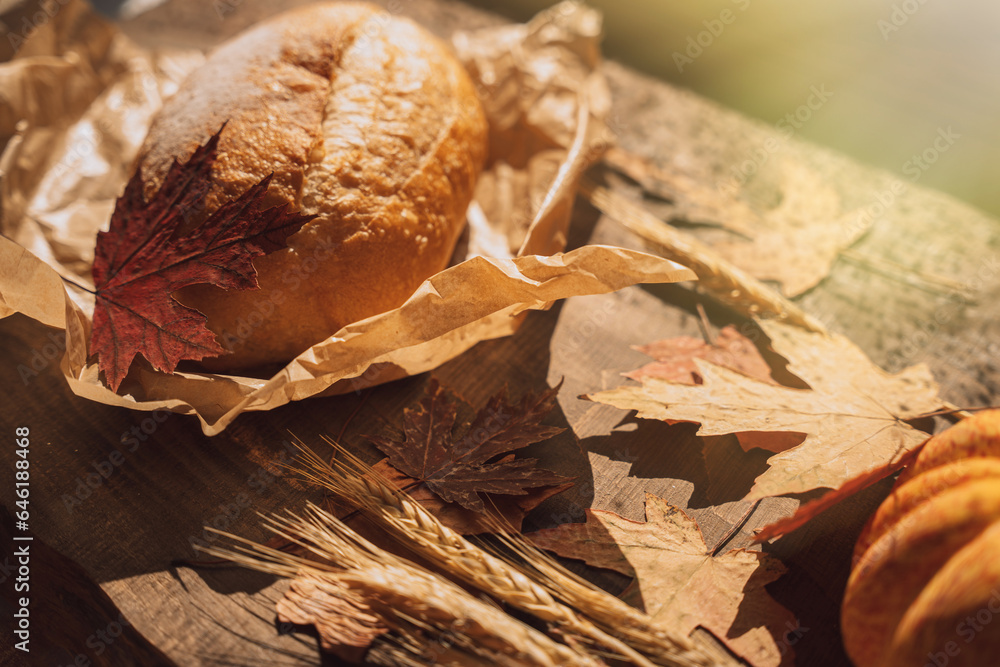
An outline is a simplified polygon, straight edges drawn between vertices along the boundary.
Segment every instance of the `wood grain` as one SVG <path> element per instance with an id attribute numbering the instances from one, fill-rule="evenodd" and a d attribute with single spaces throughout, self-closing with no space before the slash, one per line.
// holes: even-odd
<path id="1" fill-rule="evenodd" d="M 4 559 L 0 598 L 6 613 L 23 609 L 21 600 L 28 599 L 28 636 L 17 636 L 16 641 L 4 642 L 0 659 L 1 664 L 72 665 L 92 667 L 173 667 L 174 663 L 132 626 L 128 619 L 80 566 L 48 545 L 31 531 L 15 530 L 14 516 L 0 504 L 0 539 L 6 545 L 14 545 L 13 554 Z M 24 646 L 25 651 L 15 647 L 15 642 Z M 22 585 L 16 589 L 12 584 L 16 581 Z M 28 574 L 22 572 L 22 565 L 28 568 Z"/>

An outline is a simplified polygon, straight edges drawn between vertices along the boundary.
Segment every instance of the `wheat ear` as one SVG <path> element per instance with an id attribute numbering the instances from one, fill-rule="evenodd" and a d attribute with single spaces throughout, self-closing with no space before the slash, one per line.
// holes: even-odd
<path id="1" fill-rule="evenodd" d="M 201 550 L 250 568 L 290 578 L 306 578 L 319 589 L 334 596 L 348 598 L 359 606 L 368 608 L 388 627 L 400 633 L 406 641 L 401 645 L 411 652 L 422 650 L 427 644 L 419 640 L 421 631 L 433 633 L 473 655 L 488 659 L 488 664 L 547 667 L 566 665 L 597 667 L 602 663 L 587 654 L 555 641 L 543 633 L 523 624 L 496 607 L 479 600 L 448 580 L 424 570 L 373 545 L 326 511 L 310 504 L 304 516 L 264 517 L 266 526 L 278 535 L 303 547 L 323 561 L 287 553 L 220 531 L 215 531 L 237 543 L 230 549 L 212 547 Z"/>
<path id="2" fill-rule="evenodd" d="M 369 468 L 331 441 L 327 440 L 356 468 L 367 471 L 367 476 L 357 475 L 342 467 L 336 469 L 309 449 L 301 446 L 303 466 L 291 468 L 297 473 L 365 510 L 368 516 L 387 529 L 406 546 L 468 583 L 493 596 L 549 622 L 558 624 L 565 630 L 591 639 L 615 651 L 635 665 L 663 664 L 675 667 L 702 667 L 718 663 L 700 652 L 687 638 L 671 636 L 653 625 L 649 617 L 597 588 L 585 584 L 577 577 L 571 590 L 543 585 L 508 563 L 476 546 L 442 523 L 421 505 L 382 480 Z M 552 596 L 562 597 L 568 592 L 570 606 L 560 602 Z M 641 652 L 622 639 L 633 640 L 645 650 Z M 567 572 L 563 580 L 569 582 L 572 576 Z M 589 619 L 574 610 L 584 610 Z"/>

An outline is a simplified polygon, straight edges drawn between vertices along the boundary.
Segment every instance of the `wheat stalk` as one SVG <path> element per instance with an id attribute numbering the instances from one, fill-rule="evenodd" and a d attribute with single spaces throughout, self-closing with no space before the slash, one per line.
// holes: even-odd
<path id="1" fill-rule="evenodd" d="M 426 640 L 421 641 L 421 630 L 446 639 L 447 645 L 433 657 L 440 664 L 445 654 L 458 648 L 471 656 L 472 660 L 461 659 L 458 664 L 469 664 L 478 656 L 488 664 L 548 667 L 567 665 L 595 667 L 602 663 L 586 653 L 555 641 L 543 633 L 523 624 L 497 608 L 475 598 L 452 582 L 424 570 L 373 545 L 332 515 L 310 503 L 306 516 L 264 517 L 267 527 L 278 535 L 303 547 L 324 560 L 319 561 L 278 550 L 220 531 L 214 531 L 234 541 L 233 549 L 207 548 L 201 550 L 250 568 L 289 578 L 304 577 L 330 595 L 347 598 L 362 608 L 368 608 L 389 628 L 398 632 L 403 640 L 398 647 L 404 654 L 416 654 L 426 649 Z"/>
<path id="2" fill-rule="evenodd" d="M 676 667 L 701 667 L 719 663 L 706 655 L 685 638 L 672 636 L 654 625 L 648 616 L 570 573 L 522 541 L 518 548 L 533 566 L 533 577 L 476 546 L 442 523 L 421 505 L 382 480 L 368 467 L 366 476 L 355 475 L 342 467 L 336 469 L 309 449 L 301 447 L 304 467 L 291 467 L 297 473 L 358 506 L 407 546 L 469 584 L 541 619 L 557 624 L 565 630 L 591 639 L 609 648 L 634 664 L 646 666 L 661 664 Z M 356 469 L 366 469 L 362 463 L 328 439 Z M 585 617 L 575 610 L 585 611 Z"/>
<path id="3" fill-rule="evenodd" d="M 660 628 L 656 626 L 648 615 L 597 588 L 590 582 L 569 571 L 546 553 L 528 542 L 520 535 L 497 530 L 496 534 L 508 547 L 521 556 L 533 579 L 573 606 L 586 609 L 588 616 L 598 621 L 602 626 L 614 629 L 627 638 L 631 645 L 649 655 L 657 656 L 668 665 L 676 649 L 671 647 L 673 640 Z M 685 656 L 689 662 L 681 664 L 734 666 L 742 664 L 734 659 L 723 649 L 709 641 L 705 641 Z"/>

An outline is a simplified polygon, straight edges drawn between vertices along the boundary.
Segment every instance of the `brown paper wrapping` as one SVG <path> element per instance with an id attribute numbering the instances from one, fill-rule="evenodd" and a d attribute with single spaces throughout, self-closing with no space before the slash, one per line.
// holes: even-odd
<path id="1" fill-rule="evenodd" d="M 587 246 L 563 254 L 578 175 L 600 157 L 610 136 L 604 124 L 611 103 L 599 67 L 600 14 L 579 4 L 567 2 L 547 10 L 528 23 L 455 35 L 453 45 L 475 81 L 490 121 L 492 153 L 470 209 L 468 232 L 452 266 L 427 280 L 402 307 L 349 325 L 307 350 L 270 378 L 192 372 L 160 373 L 136 363 L 117 394 L 104 387 L 94 360 L 87 357 L 93 297 L 67 281 L 88 287 L 96 232 L 105 228 L 153 114 L 204 56 L 198 51 L 147 52 L 132 43 L 113 26 L 95 16 L 81 0 L 70 0 L 59 14 L 39 28 L 0 70 L 0 139 L 6 143 L 0 161 L 0 318 L 18 312 L 66 332 L 66 350 L 59 364 L 73 392 L 90 400 L 141 410 L 164 409 L 197 416 L 206 435 L 218 434 L 242 411 L 272 409 L 293 400 L 351 391 L 435 368 L 479 342 L 515 332 L 522 313 L 574 295 L 605 293 L 638 283 L 690 280 L 695 276 L 682 266 L 647 254 L 601 246 Z M 22 378 L 36 371 L 22 364 Z"/>

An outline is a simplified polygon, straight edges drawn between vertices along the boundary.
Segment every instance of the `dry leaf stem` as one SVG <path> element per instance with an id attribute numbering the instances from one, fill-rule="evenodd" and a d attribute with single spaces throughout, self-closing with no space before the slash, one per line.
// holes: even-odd
<path id="1" fill-rule="evenodd" d="M 749 317 L 773 318 L 800 326 L 810 331 L 825 332 L 825 326 L 790 301 L 721 257 L 698 240 L 666 224 L 651 213 L 584 175 L 580 181 L 580 191 L 593 206 L 642 238 L 656 245 L 660 254 L 668 259 L 684 264 L 698 275 L 700 286 L 718 301 Z"/>
<path id="2" fill-rule="evenodd" d="M 840 256 L 859 265 L 863 266 L 874 272 L 912 287 L 937 294 L 959 294 L 968 299 L 970 289 L 968 285 L 944 277 L 926 273 L 897 263 L 883 257 L 877 258 L 872 258 L 854 249 L 848 248 L 840 251 Z"/>
<path id="3" fill-rule="evenodd" d="M 681 667 L 703 666 L 717 663 L 704 655 L 688 639 L 671 637 L 653 625 L 647 616 L 569 573 L 536 550 L 530 554 L 527 543 L 513 544 L 528 560 L 538 577 L 529 577 L 525 572 L 479 548 L 446 526 L 418 503 L 379 480 L 368 470 L 368 476 L 358 476 L 343 468 L 336 469 L 310 451 L 303 448 L 304 468 L 294 470 L 313 482 L 362 507 L 371 518 L 387 529 L 407 546 L 477 588 L 541 619 L 558 625 L 565 631 L 589 638 L 613 650 L 636 665 L 650 666 L 656 663 Z M 357 467 L 364 466 L 341 449 L 343 456 Z M 591 621 L 574 610 L 584 611 Z M 569 606 L 558 601 L 561 597 Z"/>

